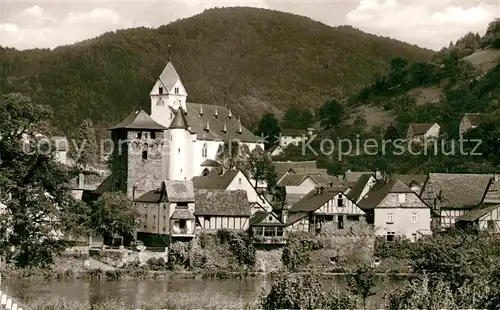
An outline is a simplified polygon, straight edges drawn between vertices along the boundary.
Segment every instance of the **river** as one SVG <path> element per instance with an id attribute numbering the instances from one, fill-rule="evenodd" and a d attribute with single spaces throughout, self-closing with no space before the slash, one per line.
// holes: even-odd
<path id="1" fill-rule="evenodd" d="M 126 303 L 132 309 L 139 301 L 154 298 L 160 298 L 182 300 L 196 300 L 199 306 L 208 304 L 215 305 L 218 298 L 227 304 L 219 306 L 242 305 L 255 301 L 261 293 L 262 288 L 269 289 L 272 284 L 271 280 L 259 279 L 201 280 L 188 279 L 150 280 L 121 280 L 117 281 L 97 280 L 74 280 L 62 281 L 46 280 L 42 281 L 24 280 L 11 280 L 3 279 L 1 288 L 6 289 L 15 297 L 33 301 L 40 298 L 45 299 L 49 298 L 62 299 L 66 298 L 85 302 L 92 303 L 118 299 Z M 370 308 L 382 306 L 382 297 L 383 281 L 380 279 L 375 290 L 379 292 L 369 300 Z M 339 279 L 335 280 L 325 280 L 325 287 L 331 287 L 336 284 L 340 286 L 345 286 L 345 280 Z M 392 281 L 391 285 L 396 285 L 396 281 Z"/>

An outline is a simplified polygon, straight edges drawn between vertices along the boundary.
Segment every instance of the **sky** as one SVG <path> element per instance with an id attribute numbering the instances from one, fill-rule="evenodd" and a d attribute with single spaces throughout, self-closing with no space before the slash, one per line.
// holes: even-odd
<path id="1" fill-rule="evenodd" d="M 155 27 L 200 13 L 205 9 L 214 7 L 247 6 L 271 9 L 303 15 L 332 26 L 350 25 L 363 31 L 400 40 L 428 48 L 438 50 L 470 31 L 483 35 L 489 22 L 500 16 L 500 0 L 473 1 L 451 0 L 318 0 L 311 1 L 301 0 L 293 0 L 285 2 L 277 0 L 257 0 L 253 1 L 235 0 L 210 1 L 196 0 L 153 1 L 141 0 L 130 1 L 122 0 L 97 1 L 89 0 L 84 2 L 55 0 L 49 1 L 0 0 L 0 45 L 21 49 L 38 48 L 51 48 L 95 37 L 107 31 L 141 26 Z"/>

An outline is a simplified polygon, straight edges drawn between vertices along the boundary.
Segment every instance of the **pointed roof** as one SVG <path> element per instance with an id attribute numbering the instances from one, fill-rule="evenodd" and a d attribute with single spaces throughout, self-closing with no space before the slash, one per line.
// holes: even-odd
<path id="1" fill-rule="evenodd" d="M 183 109 L 179 108 L 174 117 L 174 118 L 169 127 L 169 129 L 186 129 L 189 127 L 187 121 L 185 114 L 182 110 Z"/>
<path id="2" fill-rule="evenodd" d="M 163 70 L 159 77 L 160 80 L 164 85 L 167 89 L 169 91 L 172 89 L 177 81 L 181 79 L 172 63 L 169 61 Z"/>
<path id="3" fill-rule="evenodd" d="M 162 130 L 166 130 L 167 128 L 159 124 L 152 119 L 145 111 L 141 110 L 136 111 L 131 113 L 124 119 L 119 123 L 108 130 L 123 129 L 145 129 Z"/>
<path id="4" fill-rule="evenodd" d="M 366 210 L 370 210 L 377 207 L 382 201 L 389 193 L 415 193 L 401 181 L 397 179 L 396 180 L 392 179 L 394 180 L 379 181 L 368 193 L 358 204 L 361 209 Z"/>

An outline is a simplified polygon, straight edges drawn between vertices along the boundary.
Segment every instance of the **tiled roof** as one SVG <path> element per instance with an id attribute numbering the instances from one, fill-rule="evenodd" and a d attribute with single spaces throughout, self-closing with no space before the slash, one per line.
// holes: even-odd
<path id="1" fill-rule="evenodd" d="M 219 166 L 219 163 L 217 161 L 210 159 L 206 159 L 206 160 L 202 162 L 201 166 L 204 167 L 212 167 Z"/>
<path id="2" fill-rule="evenodd" d="M 247 198 L 247 192 L 240 190 L 234 191 L 218 190 L 213 189 L 209 190 L 196 190 L 195 197 L 196 195 L 195 215 L 220 216 L 251 216 L 251 208 Z"/>
<path id="3" fill-rule="evenodd" d="M 195 216 L 186 208 L 176 208 L 171 217 L 171 219 L 187 219 L 185 220 L 191 219 L 195 219 Z"/>
<path id="4" fill-rule="evenodd" d="M 283 179 L 276 185 L 281 186 L 297 186 L 301 184 L 303 180 L 307 177 L 307 175 L 301 174 L 288 174 L 283 177 Z"/>
<path id="5" fill-rule="evenodd" d="M 310 178 L 319 186 L 337 186 L 346 184 L 346 182 L 334 176 L 328 175 L 309 175 Z"/>
<path id="6" fill-rule="evenodd" d="M 316 189 L 311 191 L 290 208 L 289 211 L 290 213 L 303 212 L 309 212 L 314 211 L 319 208 L 325 203 L 336 196 L 338 194 L 345 191 L 349 187 L 343 186 L 339 186 L 337 187 L 328 187 L 324 188 L 323 193 L 319 194 L 316 193 Z"/>
<path id="7" fill-rule="evenodd" d="M 429 205 L 433 206 L 433 200 L 436 199 L 439 207 L 444 208 L 458 209 L 463 208 L 470 208 L 479 205 L 487 189 L 487 187 L 493 175 L 487 174 L 456 174 L 430 173 L 426 182 L 423 187 L 420 195 Z"/>
<path id="8" fill-rule="evenodd" d="M 345 195 L 351 200 L 355 201 L 360 198 L 359 196 L 361 195 L 363 190 L 366 186 L 371 176 L 374 176 L 370 173 L 366 173 L 361 175 L 357 182 L 353 183 L 351 183 L 351 190 Z"/>
<path id="9" fill-rule="evenodd" d="M 388 180 L 387 182 L 383 181 L 379 181 L 368 193 L 358 204 L 361 209 L 366 210 L 370 210 L 378 206 L 383 199 L 390 193 L 414 193 L 411 189 L 402 182 L 398 180 Z"/>
<path id="10" fill-rule="evenodd" d="M 252 226 L 284 226 L 284 223 L 283 223 L 277 218 L 275 214 L 271 212 L 259 211 L 255 213 L 254 213 L 250 219 L 249 224 Z M 272 216 L 278 221 L 274 223 L 267 223 L 263 222 L 270 214 Z"/>
<path id="11" fill-rule="evenodd" d="M 485 116 L 485 114 L 479 113 L 465 113 L 464 118 L 467 118 L 471 124 L 472 126 L 476 126 L 480 125 Z"/>
<path id="12" fill-rule="evenodd" d="M 193 182 L 189 180 L 190 181 L 172 180 L 164 180 L 164 186 L 166 193 L 167 197 L 167 201 L 172 202 L 194 202 L 195 198 Z"/>
<path id="13" fill-rule="evenodd" d="M 215 140 L 226 141 L 230 139 L 236 139 L 245 142 L 261 142 L 262 138 L 258 137 L 255 135 L 242 125 L 238 118 L 231 116 L 230 111 L 227 107 L 223 106 L 186 102 L 187 112 L 187 116 L 186 114 L 187 123 L 191 128 L 190 132 L 197 133 L 198 140 Z M 214 115 L 217 110 L 217 119 Z M 209 130 L 205 130 L 208 124 Z M 203 111 L 203 115 L 199 113 Z M 241 128 L 241 133 L 239 132 Z"/>
<path id="14" fill-rule="evenodd" d="M 306 171 L 315 171 L 318 169 L 317 166 L 316 161 L 303 161 L 299 162 L 273 162 L 274 167 L 277 175 L 277 180 L 280 180 L 290 169 L 294 168 L 303 169 Z"/>
<path id="15" fill-rule="evenodd" d="M 423 135 L 436 123 L 412 123 L 409 125 L 414 135 Z"/>
<path id="16" fill-rule="evenodd" d="M 139 197 L 134 200 L 135 202 L 154 203 L 159 203 L 164 196 L 162 190 L 152 190 L 145 193 Z"/>
<path id="17" fill-rule="evenodd" d="M 108 129 L 110 130 L 121 129 L 133 129 L 166 130 L 167 128 L 155 122 L 147 113 L 142 110 L 138 110 L 129 114 L 126 118 L 116 125 Z"/>
<path id="18" fill-rule="evenodd" d="M 405 185 L 410 186 L 410 184 L 414 184 L 421 185 L 422 186 L 425 182 L 427 178 L 427 175 L 409 175 L 397 174 L 393 174 L 395 175 L 391 175 L 391 179 L 397 179 L 403 182 Z"/>
<path id="19" fill-rule="evenodd" d="M 297 213 L 293 213 L 289 215 L 286 222 L 286 226 L 289 226 L 308 216 L 308 213 L 306 212 L 299 212 Z"/>
<path id="20" fill-rule="evenodd" d="M 195 189 L 218 189 L 225 190 L 235 178 L 239 172 L 239 170 L 230 170 L 226 171 L 222 176 L 220 173 L 220 169 L 213 169 L 208 175 L 204 176 L 193 177 L 192 179 Z"/>
<path id="21" fill-rule="evenodd" d="M 346 171 L 344 174 L 344 180 L 349 183 L 354 183 L 358 181 L 362 175 L 369 174 L 373 174 L 373 172 L 366 171 L 362 172 L 358 171 Z"/>
<path id="22" fill-rule="evenodd" d="M 500 208 L 500 204 L 486 204 L 477 207 L 461 216 L 457 218 L 457 221 L 459 221 L 474 222 L 478 220 L 482 217 L 496 209 Z"/>
<path id="23" fill-rule="evenodd" d="M 159 77 L 160 80 L 166 88 L 167 91 L 171 91 L 175 84 L 180 78 L 175 68 L 171 62 L 169 61 L 163 70 Z"/>

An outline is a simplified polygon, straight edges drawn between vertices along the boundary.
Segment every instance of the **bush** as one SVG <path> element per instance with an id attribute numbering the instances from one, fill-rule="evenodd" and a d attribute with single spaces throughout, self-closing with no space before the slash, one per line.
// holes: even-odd
<path id="1" fill-rule="evenodd" d="M 310 251 L 317 250 L 323 248 L 323 245 L 316 236 L 307 233 L 301 234 L 303 233 L 291 233 L 283 250 L 282 258 L 283 264 L 286 268 L 292 271 L 296 271 L 298 268 L 302 267 L 307 264 L 310 260 Z"/>

